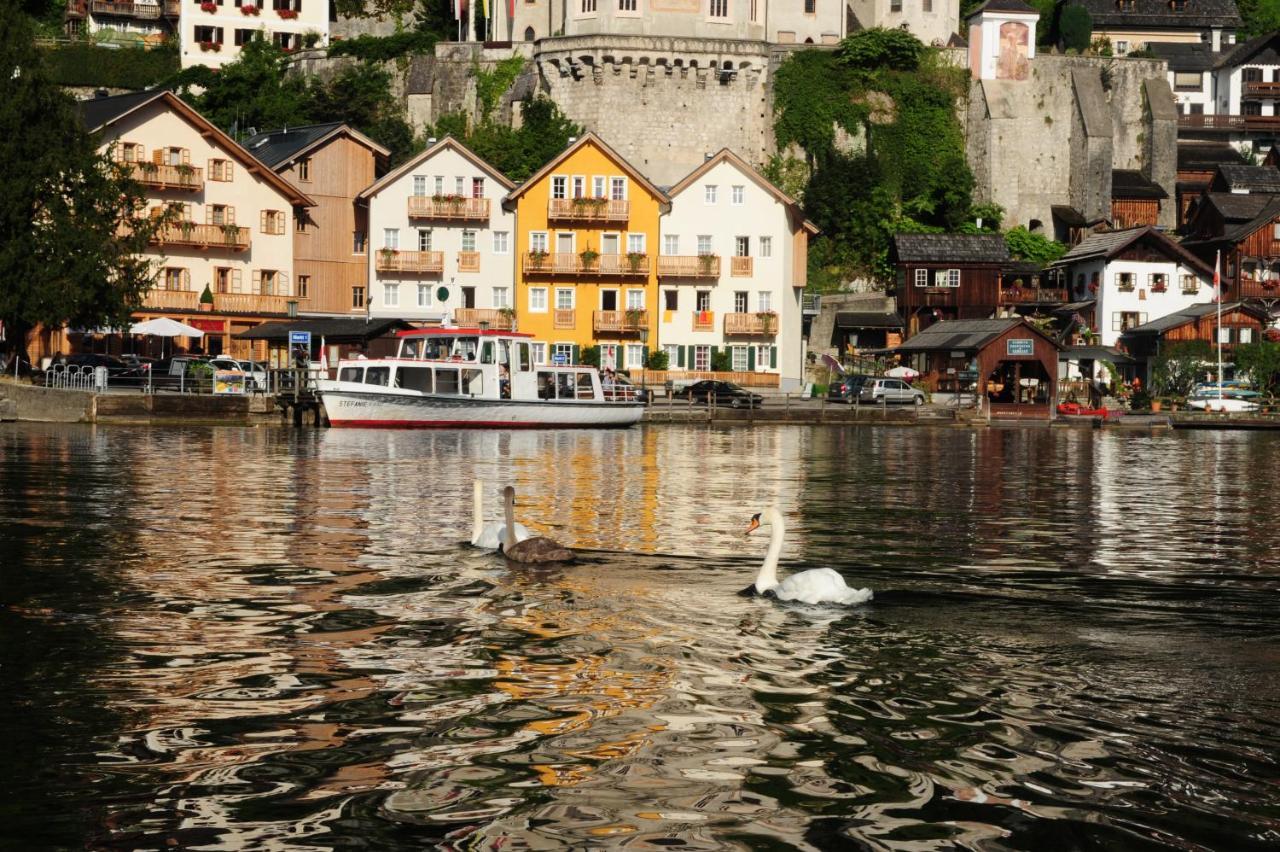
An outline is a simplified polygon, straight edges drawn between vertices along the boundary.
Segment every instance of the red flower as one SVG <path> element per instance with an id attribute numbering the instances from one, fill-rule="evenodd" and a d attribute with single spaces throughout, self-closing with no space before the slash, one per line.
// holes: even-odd
<path id="1" fill-rule="evenodd" d="M 205 12 L 212 13 L 216 12 L 218 8 L 216 2 L 202 2 L 200 5 L 201 10 Z"/>
<path id="2" fill-rule="evenodd" d="M 298 15 L 298 11 L 291 9 L 278 9 L 278 15 L 283 19 L 295 19 Z"/>

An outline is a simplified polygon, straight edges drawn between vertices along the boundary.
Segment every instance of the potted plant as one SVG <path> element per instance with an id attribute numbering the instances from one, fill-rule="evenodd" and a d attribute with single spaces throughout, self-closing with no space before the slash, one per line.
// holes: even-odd
<path id="1" fill-rule="evenodd" d="M 215 13 L 218 9 L 217 3 L 205 1 L 200 4 L 200 9 L 207 13 Z"/>
<path id="2" fill-rule="evenodd" d="M 189 164 L 180 164 L 174 167 L 179 177 L 179 182 L 183 184 L 190 184 L 194 182 L 195 168 Z"/>
<path id="3" fill-rule="evenodd" d="M 382 262 L 389 266 L 398 254 L 398 250 L 389 247 L 385 247 L 379 250 L 379 257 Z"/>
<path id="4" fill-rule="evenodd" d="M 285 19 L 296 19 L 298 15 L 298 11 L 293 9 L 288 9 L 286 8 L 277 10 L 280 18 Z"/>
<path id="5" fill-rule="evenodd" d="M 759 312 L 758 317 L 762 334 L 768 335 L 776 333 L 778 320 L 777 315 L 773 310 Z"/>
<path id="6" fill-rule="evenodd" d="M 214 297 L 209 285 L 207 283 L 199 298 L 199 310 L 206 312 L 213 310 L 214 302 Z"/>
<path id="7" fill-rule="evenodd" d="M 498 315 L 509 330 L 515 331 L 517 319 L 514 307 L 503 307 L 498 309 Z"/>
<path id="8" fill-rule="evenodd" d="M 218 42 L 212 41 L 202 41 L 200 44 L 201 50 L 206 52 L 219 50 L 220 45 Z"/>
<path id="9" fill-rule="evenodd" d="M 587 248 L 580 253 L 580 259 L 584 269 L 594 269 L 595 265 L 599 258 L 599 253 L 593 249 Z"/>
<path id="10" fill-rule="evenodd" d="M 713 267 L 716 256 L 708 253 L 709 254 L 700 254 L 698 258 L 700 273 L 704 276 L 708 276 L 712 274 Z"/>
<path id="11" fill-rule="evenodd" d="M 646 259 L 647 255 L 642 252 L 631 251 L 627 253 L 626 257 L 629 267 L 630 273 L 640 273 L 642 264 Z"/>
<path id="12" fill-rule="evenodd" d="M 539 269 L 543 267 L 548 257 L 548 251 L 540 249 L 533 249 L 528 254 L 531 267 Z"/>
<path id="13" fill-rule="evenodd" d="M 189 242 L 192 240 L 194 232 L 195 224 L 193 221 L 187 220 L 183 220 L 177 223 L 183 240 Z"/>
<path id="14" fill-rule="evenodd" d="M 644 326 L 646 317 L 646 312 L 642 309 L 633 308 L 626 310 L 625 314 L 626 328 L 629 330 L 638 330 Z"/>
<path id="15" fill-rule="evenodd" d="M 240 235 L 240 230 L 238 226 L 233 223 L 224 223 L 221 227 L 225 241 L 229 245 L 234 245 L 238 244 Z"/>
<path id="16" fill-rule="evenodd" d="M 255 5 L 242 5 L 240 8 L 243 15 L 250 16 L 257 16 L 259 13 L 259 7 Z"/>

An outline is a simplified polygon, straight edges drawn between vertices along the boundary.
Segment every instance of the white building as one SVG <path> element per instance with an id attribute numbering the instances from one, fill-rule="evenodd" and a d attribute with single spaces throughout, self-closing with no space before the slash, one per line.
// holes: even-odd
<path id="1" fill-rule="evenodd" d="M 658 337 L 672 370 L 710 371 L 714 353 L 727 349 L 732 371 L 777 373 L 781 390 L 798 390 L 803 374 L 801 299 L 806 282 L 807 242 L 817 228 L 805 219 L 798 205 L 727 148 L 712 157 L 670 189 L 671 210 L 660 222 L 661 241 L 658 271 L 662 312 Z"/>
<path id="2" fill-rule="evenodd" d="M 294 290 L 293 235 L 299 211 L 316 203 L 267 167 L 171 92 L 155 90 L 82 101 L 78 106 L 85 127 L 98 135 L 117 160 L 132 165 L 134 177 L 145 187 L 151 209 L 173 209 L 178 219 L 163 230 L 148 255 L 156 270 L 155 288 L 146 295 L 140 315 L 164 315 L 180 319 L 206 331 L 205 351 L 236 351 L 241 342 L 230 337 L 263 321 L 294 313 L 307 302 Z M 200 302 L 206 287 L 213 301 Z"/>
<path id="3" fill-rule="evenodd" d="M 71 0 L 67 4 L 65 15 L 68 33 L 92 33 L 97 40 L 114 42 L 122 44 L 137 43 L 158 45 L 163 42 L 174 29 L 179 17 L 182 4 L 181 0 Z"/>
<path id="4" fill-rule="evenodd" d="M 847 34 L 845 0 L 521 0 L 514 4 L 515 18 L 507 17 L 507 4 L 497 4 L 498 19 L 494 25 L 495 37 L 517 41 L 532 41 L 550 36 L 572 36 L 601 34 L 764 41 L 783 44 L 835 44 Z"/>
<path id="5" fill-rule="evenodd" d="M 1213 272 L 1203 261 L 1154 228 L 1143 227 L 1119 231 L 1096 233 L 1085 238 L 1054 264 L 1054 268 L 1063 270 L 1072 298 L 1079 300 L 1095 300 L 1093 331 L 1103 346 L 1114 346 L 1125 331 L 1213 298 Z"/>
<path id="6" fill-rule="evenodd" d="M 959 0 L 849 0 L 848 7 L 857 24 L 853 29 L 888 28 L 905 28 L 927 45 L 946 46 L 958 31 L 960 5 Z"/>
<path id="7" fill-rule="evenodd" d="M 181 64 L 183 68 L 198 65 L 218 67 L 236 60 L 243 45 L 260 35 L 282 49 L 291 52 L 310 45 L 322 47 L 327 46 L 329 39 L 329 0 L 182 0 L 179 25 Z"/>
<path id="8" fill-rule="evenodd" d="M 447 136 L 359 193 L 356 203 L 368 203 L 370 280 L 369 315 L 428 322 L 448 322 L 468 326 L 484 321 L 495 327 L 509 327 L 510 315 L 503 312 L 514 307 L 515 215 L 502 208 L 502 199 L 515 186 L 509 179 L 454 139 Z"/>

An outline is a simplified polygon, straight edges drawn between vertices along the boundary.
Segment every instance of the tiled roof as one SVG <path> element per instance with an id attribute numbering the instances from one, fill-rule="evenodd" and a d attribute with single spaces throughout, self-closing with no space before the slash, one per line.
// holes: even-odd
<path id="1" fill-rule="evenodd" d="M 1200 142 L 1179 142 L 1177 148 L 1177 166 L 1179 170 L 1211 170 L 1224 163 L 1235 164 L 1246 164 L 1244 157 L 1235 147 L 1226 143 Z"/>
<path id="2" fill-rule="evenodd" d="M 1053 266 L 1065 266 L 1088 259 L 1101 257 L 1109 259 L 1139 240 L 1143 240 L 1160 251 L 1171 260 L 1191 266 L 1202 271 L 1209 271 L 1202 261 L 1166 235 L 1149 226 L 1122 230 L 1093 233 L 1087 236 L 1058 260 Z"/>
<path id="3" fill-rule="evenodd" d="M 1238 44 L 1230 50 L 1222 54 L 1214 67 L 1218 68 L 1234 67 L 1255 58 L 1257 54 L 1261 53 L 1272 46 L 1271 55 L 1276 53 L 1275 43 L 1280 35 L 1276 32 L 1271 31 Z"/>
<path id="4" fill-rule="evenodd" d="M 1112 173 L 1112 197 L 1126 199 L 1160 199 L 1169 197 L 1166 191 L 1137 170 L 1129 170 L 1115 169 Z"/>
<path id="5" fill-rule="evenodd" d="M 244 142 L 244 146 L 260 161 L 269 167 L 274 168 L 291 157 L 295 153 L 309 146 L 341 126 L 341 122 L 329 123 L 274 130 L 256 134 Z"/>
<path id="6" fill-rule="evenodd" d="M 1221 57 L 1221 53 L 1214 53 L 1210 44 L 1202 42 L 1187 43 L 1181 42 L 1146 42 L 1146 49 L 1166 60 L 1171 71 L 1200 72 L 1210 70 Z"/>
<path id="7" fill-rule="evenodd" d="M 1050 339 L 1020 318 L 1000 318 L 993 319 L 959 320 L 942 321 L 930 326 L 912 337 L 895 350 L 901 352 L 956 351 L 968 351 L 980 349 L 1011 329 L 1022 324 L 1028 331 Z"/>
<path id="8" fill-rule="evenodd" d="M 1022 14 L 1040 14 L 1037 9 L 1019 0 L 988 0 L 971 11 L 966 20 L 987 11 L 996 12 L 1008 12 Z"/>
<path id="9" fill-rule="evenodd" d="M 94 131 L 113 120 L 163 95 L 165 90 L 160 89 L 105 97 L 95 97 L 77 102 L 76 106 L 86 130 Z"/>
<path id="10" fill-rule="evenodd" d="M 1001 264 L 1009 261 L 1009 253 L 1003 238 L 999 235 L 980 234 L 976 235 L 956 234 L 898 234 L 893 237 L 897 260 L 901 262 L 934 262 L 988 264 Z"/>
<path id="11" fill-rule="evenodd" d="M 1172 313 L 1126 331 L 1125 334 L 1156 334 L 1176 328 L 1196 320 L 1209 314 L 1216 313 L 1218 307 L 1217 303 L 1211 302 L 1192 305 L 1179 311 Z M 1232 303 L 1224 303 L 1221 307 L 1224 312 L 1242 309 L 1249 311 L 1255 311 L 1244 303 L 1239 301 Z"/>
<path id="12" fill-rule="evenodd" d="M 836 314 L 835 323 L 835 328 L 904 328 L 905 324 L 901 316 L 896 313 L 854 312 L 840 312 Z"/>
<path id="13" fill-rule="evenodd" d="M 1258 166 L 1242 164 L 1221 164 L 1218 169 L 1218 177 L 1222 180 L 1214 182 L 1225 184 L 1226 189 L 1238 192 L 1241 191 L 1265 193 L 1280 193 L 1280 169 L 1268 166 Z"/>
<path id="14" fill-rule="evenodd" d="M 1217 27 L 1233 29 L 1243 25 L 1236 2 L 1232 0 L 1186 0 L 1185 7 L 1180 11 L 1175 11 L 1168 0 L 1134 0 L 1130 8 L 1122 10 L 1114 0 L 1073 0 L 1072 5 L 1082 6 L 1089 12 L 1096 30 L 1103 26 L 1166 29 L 1195 29 Z"/>

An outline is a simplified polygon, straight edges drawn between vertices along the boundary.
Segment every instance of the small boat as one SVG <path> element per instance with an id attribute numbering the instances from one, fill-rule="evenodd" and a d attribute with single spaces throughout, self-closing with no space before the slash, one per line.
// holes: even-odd
<path id="1" fill-rule="evenodd" d="M 1104 408 L 1091 408 L 1072 402 L 1060 403 L 1056 408 L 1057 414 L 1069 417 L 1104 418 L 1122 416 L 1123 412 L 1115 411 L 1110 412 Z"/>
<path id="2" fill-rule="evenodd" d="M 1241 399 L 1255 399 L 1261 397 L 1260 393 L 1244 382 L 1230 380 L 1221 384 L 1221 396 Z M 1218 384 L 1214 382 L 1199 383 L 1194 387 L 1190 396 L 1194 398 L 1216 398 L 1219 394 Z"/>
<path id="3" fill-rule="evenodd" d="M 644 410 L 630 386 L 604 387 L 598 370 L 586 365 L 534 364 L 531 334 L 483 329 L 437 328 L 401 331 L 395 357 L 341 360 L 335 380 L 319 379 L 317 389 L 332 427 L 381 428 L 497 428 L 628 427 L 638 422 Z"/>
<path id="4" fill-rule="evenodd" d="M 1189 397 L 1186 404 L 1188 408 L 1212 412 L 1235 413 L 1258 411 L 1260 407 L 1258 403 L 1250 399 L 1229 395 L 1224 388 L 1223 394 L 1220 398 L 1215 392 L 1211 395 Z"/>

